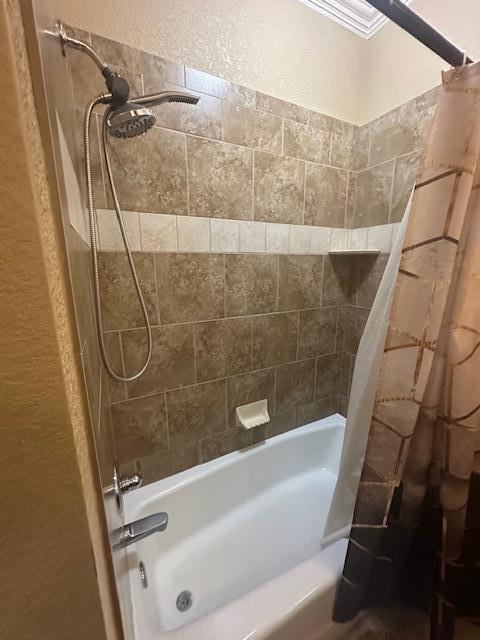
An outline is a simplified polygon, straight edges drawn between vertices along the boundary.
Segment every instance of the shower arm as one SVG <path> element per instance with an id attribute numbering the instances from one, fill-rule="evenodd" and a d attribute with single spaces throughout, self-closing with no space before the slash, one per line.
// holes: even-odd
<path id="1" fill-rule="evenodd" d="M 108 89 L 111 94 L 110 103 L 116 106 L 120 106 L 126 103 L 129 99 L 130 90 L 129 83 L 121 76 L 114 72 L 96 52 L 93 48 L 83 41 L 68 36 L 62 23 L 59 21 L 57 35 L 60 39 L 62 48 L 62 52 L 65 57 L 66 53 L 66 48 L 70 47 L 87 54 L 94 62 L 101 72 L 105 80 Z"/>

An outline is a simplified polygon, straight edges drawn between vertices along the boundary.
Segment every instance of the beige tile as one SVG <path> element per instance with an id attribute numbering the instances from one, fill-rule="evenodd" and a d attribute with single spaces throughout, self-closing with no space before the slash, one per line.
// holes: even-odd
<path id="1" fill-rule="evenodd" d="M 169 439 L 171 448 L 177 448 L 199 441 L 204 438 L 226 430 L 226 380 L 220 380 L 167 392 L 166 396 L 167 402 Z"/>
<path id="2" fill-rule="evenodd" d="M 327 397 L 309 402 L 300 404 L 295 408 L 296 426 L 303 426 L 332 415 L 334 412 L 334 403 L 332 397 Z"/>
<path id="3" fill-rule="evenodd" d="M 288 254 L 306 255 L 310 253 L 311 245 L 311 227 L 302 225 L 290 225 L 289 240 L 289 247 Z"/>
<path id="4" fill-rule="evenodd" d="M 332 133 L 331 146 L 331 151 L 329 164 L 338 167 L 346 169 L 352 168 L 356 159 L 354 155 L 355 153 L 356 138 L 354 128 L 352 125 L 346 125 L 342 133 Z"/>
<path id="5" fill-rule="evenodd" d="M 352 264 L 352 257 L 348 256 L 327 256 L 324 261 L 322 305 L 327 307 L 335 305 L 343 305 L 349 303 L 354 289 L 352 277 L 352 269 L 356 268 Z"/>
<path id="6" fill-rule="evenodd" d="M 303 224 L 304 183 L 305 165 L 303 161 L 276 155 L 255 151 L 254 164 L 254 216 L 257 221 L 292 223 Z"/>
<path id="7" fill-rule="evenodd" d="M 277 274 L 277 260 L 276 256 L 260 255 L 236 255 L 225 255 L 226 316 L 248 315 L 262 313 L 268 313 L 276 310 Z"/>
<path id="8" fill-rule="evenodd" d="M 330 116 L 313 111 L 309 111 L 309 124 L 314 128 L 339 135 L 345 132 L 351 125 L 346 122 Z"/>
<path id="9" fill-rule="evenodd" d="M 124 251 L 124 245 L 117 218 L 115 211 L 111 210 L 97 209 L 98 241 L 99 249 L 103 251 Z M 130 248 L 133 251 L 141 251 L 142 247 L 140 238 L 139 217 L 136 212 L 123 211 L 122 215 Z"/>
<path id="10" fill-rule="evenodd" d="M 235 411 L 236 407 L 261 400 L 266 398 L 270 414 L 274 412 L 274 369 L 267 369 L 228 378 L 228 419 L 230 427 L 237 426 Z"/>
<path id="11" fill-rule="evenodd" d="M 313 254 L 323 255 L 327 254 L 330 249 L 331 243 L 331 229 L 327 227 L 322 227 L 312 226 L 309 227 L 310 233 L 310 252 Z"/>
<path id="12" fill-rule="evenodd" d="M 361 127 L 356 127 L 354 130 L 354 148 L 353 150 L 351 168 L 355 171 L 360 171 L 367 168 L 369 164 L 370 138 L 370 125 L 366 125 Z"/>
<path id="13" fill-rule="evenodd" d="M 356 177 L 356 184 L 354 198 L 355 202 L 350 226 L 357 227 L 373 226 L 388 223 L 389 217 L 390 201 L 392 186 L 394 163 L 390 162 L 359 173 Z"/>
<path id="14" fill-rule="evenodd" d="M 121 376 L 124 376 L 124 372 L 120 340 L 120 334 L 117 332 L 108 332 L 104 334 L 105 349 L 108 361 L 114 372 Z M 107 375 L 105 378 L 108 391 L 108 402 L 119 402 L 126 399 L 126 387 L 124 383 L 117 382 L 114 379 Z"/>
<path id="15" fill-rule="evenodd" d="M 298 105 L 270 96 L 256 91 L 256 108 L 263 111 L 285 118 L 306 124 L 308 121 L 308 110 Z"/>
<path id="16" fill-rule="evenodd" d="M 130 69 L 133 72 L 155 78 L 157 83 L 153 87 L 147 86 L 144 88 L 146 93 L 157 91 L 161 83 L 168 82 L 174 83 L 180 85 L 184 85 L 184 70 L 183 65 L 178 64 L 157 56 L 104 37 L 92 34 L 92 46 L 102 58 L 116 70 L 117 64 L 121 67 Z"/>
<path id="17" fill-rule="evenodd" d="M 421 155 L 419 151 L 404 157 L 398 158 L 395 162 L 395 166 L 392 199 L 389 222 L 401 222 L 412 191 L 420 165 Z"/>
<path id="18" fill-rule="evenodd" d="M 217 458 L 237 450 L 250 446 L 252 443 L 252 431 L 241 431 L 238 429 L 232 429 L 224 433 L 209 437 L 201 442 L 200 447 L 201 463 L 206 462 Z"/>
<path id="19" fill-rule="evenodd" d="M 296 427 L 295 413 L 295 409 L 277 414 L 270 416 L 270 422 L 265 427 L 266 437 L 271 438 L 291 430 Z"/>
<path id="20" fill-rule="evenodd" d="M 112 165 L 118 197 L 121 205 L 125 210 L 173 214 L 187 214 L 187 185 L 185 151 L 185 134 L 154 127 L 146 135 L 126 140 L 111 139 L 110 146 Z"/>
<path id="21" fill-rule="evenodd" d="M 194 324 L 195 342 L 196 372 L 198 382 L 227 377 L 249 371 L 252 367 L 251 342 L 251 318 L 232 318 L 222 320 L 199 323 Z"/>
<path id="22" fill-rule="evenodd" d="M 349 241 L 349 230 L 340 228 L 334 228 L 331 230 L 330 245 L 330 251 L 344 251 L 348 249 Z"/>
<path id="23" fill-rule="evenodd" d="M 330 152 L 330 133 L 293 121 L 284 120 L 284 147 L 283 151 L 285 155 L 314 162 L 328 164 Z"/>
<path id="24" fill-rule="evenodd" d="M 198 96 L 200 101 L 195 105 L 176 102 L 165 103 L 155 108 L 156 125 L 162 127 L 190 134 L 218 140 L 222 140 L 222 99 L 189 90 L 188 93 Z M 176 85 L 166 84 L 164 89 L 170 91 L 185 91 L 185 89 Z M 151 87 L 145 89 L 146 93 L 154 92 L 155 78 Z"/>
<path id="25" fill-rule="evenodd" d="M 190 385 L 194 383 L 194 363 L 193 330 L 192 325 L 183 324 L 181 325 L 159 326 L 152 328 L 153 349 L 151 361 L 145 373 L 137 380 L 127 384 L 129 398 L 158 393 L 167 390 Z M 121 336 L 126 375 L 130 376 L 140 369 L 144 362 L 147 351 L 147 340 L 144 330 L 131 330 L 122 332 Z"/>
<path id="26" fill-rule="evenodd" d="M 424 142 L 426 131 L 433 115 L 432 107 L 426 108 L 421 102 L 409 101 L 398 108 L 380 117 L 371 124 L 370 166 L 375 165 L 412 152 L 420 147 Z"/>
<path id="27" fill-rule="evenodd" d="M 168 448 L 168 439 L 165 402 L 165 395 L 163 394 L 124 401 L 112 405 L 112 416 L 119 463 L 123 464 Z"/>
<path id="28" fill-rule="evenodd" d="M 354 307 L 347 307 L 345 316 L 344 341 L 344 351 L 351 354 L 356 354 L 360 340 L 362 336 L 369 313 L 369 309 L 358 308 Z"/>
<path id="29" fill-rule="evenodd" d="M 305 195 L 305 224 L 326 227 L 344 227 L 348 176 L 346 172 L 342 170 L 309 163 L 306 163 Z"/>
<path id="30" fill-rule="evenodd" d="M 240 219 L 252 219 L 252 150 L 224 143 L 187 136 L 190 209 L 193 215 Z"/>
<path id="31" fill-rule="evenodd" d="M 211 249 L 211 234 L 210 219 L 208 218 L 185 216 L 178 216 L 177 221 L 178 247 L 179 251 L 188 252 L 209 252 Z"/>
<path id="32" fill-rule="evenodd" d="M 378 256 L 363 256 L 356 261 L 356 305 L 362 307 L 370 308 L 373 304 L 388 258 L 388 254 L 381 254 Z"/>
<path id="33" fill-rule="evenodd" d="M 344 389 L 344 380 L 343 357 L 344 356 L 340 353 L 322 356 L 316 359 L 316 398 L 325 398 L 331 396 L 335 396 Z"/>
<path id="34" fill-rule="evenodd" d="M 224 316 L 224 278 L 223 255 L 184 253 L 156 254 L 155 261 L 159 315 L 162 324 L 178 322 L 205 320 Z"/>
<path id="35" fill-rule="evenodd" d="M 299 326 L 299 344 L 298 359 L 304 359 L 329 354 L 335 352 L 337 319 L 337 307 L 330 307 L 320 309 L 300 311 Z"/>
<path id="36" fill-rule="evenodd" d="M 289 224 L 266 223 L 266 249 L 267 253 L 282 254 L 289 254 L 289 249 L 290 226 Z"/>
<path id="37" fill-rule="evenodd" d="M 138 215 L 140 225 L 141 245 L 143 251 L 166 252 L 174 252 L 178 250 L 176 216 L 164 214 L 154 214 L 142 213 Z"/>
<path id="38" fill-rule="evenodd" d="M 350 234 L 349 245 L 349 250 L 356 251 L 365 251 L 367 248 L 367 244 L 368 228 L 366 227 L 364 228 L 352 229 Z"/>
<path id="39" fill-rule="evenodd" d="M 383 224 L 385 225 L 373 226 L 368 227 L 367 240 L 367 250 L 372 251 L 390 252 L 392 243 L 392 226 L 388 224 Z"/>
<path id="40" fill-rule="evenodd" d="M 297 354 L 298 328 L 298 312 L 280 313 L 259 316 L 252 318 L 252 339 L 253 369 L 260 369 L 290 362 L 296 360 Z"/>
<path id="41" fill-rule="evenodd" d="M 228 102 L 223 102 L 223 140 L 227 142 L 277 153 L 282 153 L 282 122 L 281 118 L 259 111 L 232 104 Z"/>
<path id="42" fill-rule="evenodd" d="M 302 404 L 314 401 L 315 364 L 315 360 L 311 359 L 286 365 L 276 369 L 276 391 L 275 402 L 276 412 L 282 412 L 290 410 Z"/>
<path id="43" fill-rule="evenodd" d="M 266 223 L 253 221 L 240 221 L 240 252 L 247 253 L 252 253 L 259 252 L 264 253 L 266 250 Z"/>
<path id="44" fill-rule="evenodd" d="M 143 314 L 137 296 L 126 255 L 122 252 L 99 252 L 98 256 L 99 264 L 99 274 L 103 315 L 104 330 L 117 330 L 144 326 Z M 154 325 L 157 321 L 157 304 L 155 298 L 155 280 L 153 255 L 148 253 L 134 253 L 133 258 L 139 281 L 145 301 L 150 320 Z"/>
<path id="45" fill-rule="evenodd" d="M 279 279 L 278 306 L 279 310 L 295 310 L 307 308 L 312 308 L 320 306 L 321 296 L 321 287 L 323 267 L 323 256 L 279 256 Z"/>
<path id="46" fill-rule="evenodd" d="M 211 227 L 211 243 L 212 251 L 218 253 L 238 253 L 240 250 L 240 229 L 241 221 L 234 220 L 212 219 L 210 223 Z"/>
<path id="47" fill-rule="evenodd" d="M 244 106 L 253 107 L 255 102 L 255 92 L 252 90 L 207 73 L 186 67 L 185 71 L 187 88 L 211 95 Z"/>
<path id="48" fill-rule="evenodd" d="M 200 463 L 199 446 L 198 442 L 194 442 L 182 447 L 166 450 L 138 460 L 143 476 L 143 484 L 147 485 L 151 483 L 193 467 Z M 128 475 L 136 469 L 131 465 L 122 467 L 122 475 Z"/>

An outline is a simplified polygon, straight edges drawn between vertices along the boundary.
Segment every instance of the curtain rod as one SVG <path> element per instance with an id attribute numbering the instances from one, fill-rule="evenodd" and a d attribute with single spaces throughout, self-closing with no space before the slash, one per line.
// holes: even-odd
<path id="1" fill-rule="evenodd" d="M 399 0 L 366 0 L 369 4 L 378 10 L 424 45 L 446 61 L 453 67 L 460 66 L 465 63 L 472 63 L 473 61 L 465 55 L 465 52 L 461 50 L 448 40 L 440 33 L 411 9 Z"/>

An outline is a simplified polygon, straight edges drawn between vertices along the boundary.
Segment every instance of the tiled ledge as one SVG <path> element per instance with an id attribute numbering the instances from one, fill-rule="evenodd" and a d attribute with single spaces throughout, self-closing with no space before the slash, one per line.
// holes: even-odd
<path id="1" fill-rule="evenodd" d="M 212 218 L 129 212 L 123 212 L 124 220 L 131 249 L 135 251 L 156 252 L 252 253 L 290 254 L 299 255 L 325 255 L 332 251 L 372 251 L 389 252 L 398 224 L 391 224 L 353 229 L 334 228 Z M 124 249 L 115 214 L 112 210 L 102 210 L 97 210 L 99 245 L 99 249 L 105 251 L 118 251 Z"/>

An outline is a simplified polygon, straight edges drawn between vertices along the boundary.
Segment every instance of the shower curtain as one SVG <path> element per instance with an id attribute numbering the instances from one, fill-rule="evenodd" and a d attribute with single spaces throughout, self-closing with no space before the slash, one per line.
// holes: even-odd
<path id="1" fill-rule="evenodd" d="M 431 613 L 431 638 L 437 640 L 480 639 L 480 63 L 443 74 L 443 91 L 422 162 L 410 212 L 380 368 L 364 464 L 358 491 L 344 572 L 337 593 L 334 615 L 336 621 L 348 621 L 366 607 L 396 605 L 418 607 Z"/>

